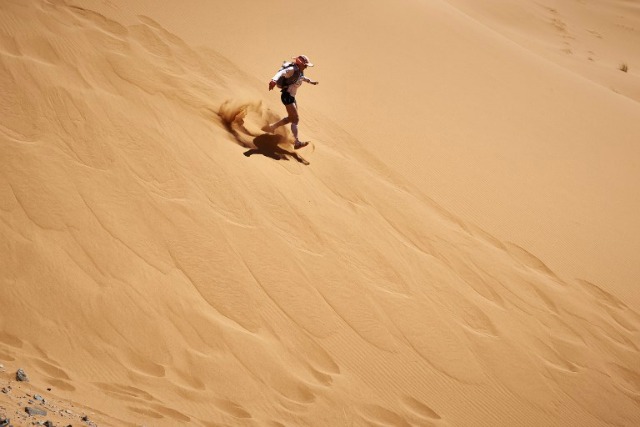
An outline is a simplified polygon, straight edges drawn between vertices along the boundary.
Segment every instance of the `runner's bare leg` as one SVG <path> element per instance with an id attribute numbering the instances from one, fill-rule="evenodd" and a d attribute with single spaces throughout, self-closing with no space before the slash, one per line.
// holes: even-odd
<path id="1" fill-rule="evenodd" d="M 285 106 L 287 110 L 289 120 L 291 123 L 291 129 L 296 142 L 298 140 L 298 128 L 299 118 L 297 110 L 297 105 L 294 101 L 294 103 Z"/>

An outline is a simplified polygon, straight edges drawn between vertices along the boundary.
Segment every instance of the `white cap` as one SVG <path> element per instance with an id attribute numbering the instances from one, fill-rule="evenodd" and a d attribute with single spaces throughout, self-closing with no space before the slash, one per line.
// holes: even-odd
<path id="1" fill-rule="evenodd" d="M 299 60 L 307 66 L 309 67 L 313 67 L 314 65 L 314 64 L 310 62 L 309 58 L 305 55 L 300 55 L 297 57 L 293 57 L 293 59 L 298 60 Z"/>

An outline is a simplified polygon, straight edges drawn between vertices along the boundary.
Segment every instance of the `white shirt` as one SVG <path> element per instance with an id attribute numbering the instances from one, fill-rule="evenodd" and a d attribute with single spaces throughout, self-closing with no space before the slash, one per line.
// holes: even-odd
<path id="1" fill-rule="evenodd" d="M 309 83 L 310 83 L 310 79 L 307 78 L 301 74 L 297 81 L 288 86 L 286 90 L 293 96 L 295 97 L 298 88 L 302 85 L 303 81 Z M 271 80 L 276 81 L 284 74 L 285 78 L 289 78 L 293 75 L 295 71 L 293 65 L 283 69 L 277 72 Z"/>

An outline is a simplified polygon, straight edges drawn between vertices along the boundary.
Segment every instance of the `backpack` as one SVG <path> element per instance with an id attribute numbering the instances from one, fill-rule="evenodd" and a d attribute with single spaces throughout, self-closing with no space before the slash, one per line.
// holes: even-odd
<path id="1" fill-rule="evenodd" d="M 303 72 L 298 68 L 298 66 L 293 63 L 288 61 L 284 61 L 282 65 L 278 71 L 279 72 L 289 67 L 294 66 L 294 72 L 291 77 L 287 78 L 283 75 L 276 81 L 276 86 L 281 89 L 285 89 L 289 86 L 297 82 L 300 77 L 303 76 Z"/>

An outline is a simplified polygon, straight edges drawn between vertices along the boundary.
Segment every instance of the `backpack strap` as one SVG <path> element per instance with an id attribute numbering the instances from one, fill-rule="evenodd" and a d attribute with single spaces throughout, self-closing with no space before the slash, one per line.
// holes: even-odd
<path id="1" fill-rule="evenodd" d="M 294 72 L 291 77 L 287 78 L 283 78 L 282 84 L 283 88 L 285 88 L 297 82 L 302 75 L 303 77 L 303 73 L 296 64 L 293 64 Z"/>

